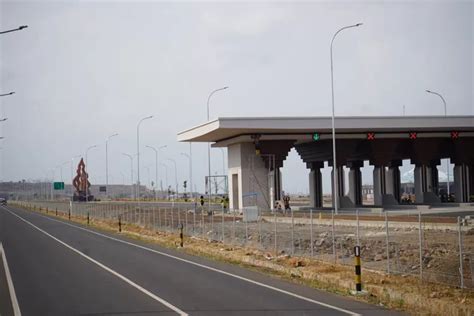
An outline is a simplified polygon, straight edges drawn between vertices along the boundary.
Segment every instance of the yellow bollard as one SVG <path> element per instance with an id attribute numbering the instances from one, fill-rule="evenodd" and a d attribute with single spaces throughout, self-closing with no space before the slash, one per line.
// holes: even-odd
<path id="1" fill-rule="evenodd" d="M 361 269 L 360 250 L 360 246 L 356 246 L 354 247 L 355 259 L 355 270 L 356 278 L 355 276 L 356 284 L 356 291 L 358 292 L 362 291 L 361 276 Z"/>

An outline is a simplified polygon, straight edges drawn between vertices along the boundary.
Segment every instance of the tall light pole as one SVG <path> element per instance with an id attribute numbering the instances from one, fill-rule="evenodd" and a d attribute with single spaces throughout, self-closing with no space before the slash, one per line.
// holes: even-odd
<path id="1" fill-rule="evenodd" d="M 442 102 L 443 100 L 444 108 L 444 115 L 447 116 L 447 105 L 445 100 L 442 95 L 436 92 L 430 90 L 426 90 L 426 92 L 432 94 L 436 95 L 441 98 Z"/>
<path id="2" fill-rule="evenodd" d="M 55 175 L 55 169 L 53 168 L 50 170 L 52 174 L 52 179 L 50 185 L 50 200 L 53 200 L 54 198 L 53 190 L 53 186 Z"/>
<path id="3" fill-rule="evenodd" d="M 113 135 L 108 136 L 105 142 L 105 150 L 106 158 L 105 156 L 106 164 L 106 196 L 108 196 L 108 174 L 109 176 L 108 167 L 108 141 L 113 137 L 118 136 L 118 133 L 111 134 Z"/>
<path id="4" fill-rule="evenodd" d="M 175 174 L 175 178 L 176 194 L 177 198 L 179 198 L 178 182 L 177 175 L 177 165 L 175 160 L 170 158 L 165 159 L 168 161 L 171 161 L 174 165 Z"/>
<path id="5" fill-rule="evenodd" d="M 166 146 L 168 145 L 164 145 L 160 147 L 157 150 L 156 148 L 152 146 L 147 145 L 144 147 L 152 149 L 155 153 L 155 200 L 157 200 L 158 176 L 158 154 L 160 149 L 168 147 Z"/>
<path id="6" fill-rule="evenodd" d="M 147 177 L 148 175 L 147 181 L 148 179 L 148 184 L 150 184 L 150 167 L 148 166 L 144 166 L 147 171 Z"/>
<path id="7" fill-rule="evenodd" d="M 86 161 L 85 168 L 87 175 L 87 181 L 89 176 L 88 171 L 88 151 L 91 149 L 99 147 L 97 146 L 99 145 L 95 145 L 88 147 L 86 150 Z M 89 190 L 86 183 L 86 202 L 88 202 Z"/>
<path id="8" fill-rule="evenodd" d="M 69 164 L 69 161 L 65 161 L 67 162 L 63 162 L 62 164 L 58 166 L 60 169 L 60 178 L 61 182 L 65 182 L 63 180 L 63 174 L 62 170 L 63 171 L 62 169 L 64 165 Z"/>
<path id="9" fill-rule="evenodd" d="M 191 156 L 185 153 L 181 153 L 181 154 L 189 159 L 189 171 L 190 187 L 190 197 L 192 200 L 193 196 L 192 190 L 193 192 L 192 183 L 192 161 Z"/>
<path id="10" fill-rule="evenodd" d="M 358 24 L 342 27 L 333 35 L 330 47 L 331 76 L 331 82 L 332 104 L 332 130 L 333 164 L 333 189 L 334 211 L 338 215 L 338 206 L 337 189 L 338 185 L 337 180 L 336 151 L 335 126 L 335 117 L 334 94 L 334 90 L 333 59 L 333 44 L 334 40 L 339 33 L 344 30 L 347 29 L 360 26 L 363 24 L 361 23 L 356 23 Z"/>
<path id="11" fill-rule="evenodd" d="M 138 122 L 137 127 L 137 190 L 136 188 L 137 196 L 137 200 L 139 204 L 140 198 L 140 156 L 139 137 L 139 130 L 141 123 L 145 120 L 153 118 L 153 116 L 148 116 L 144 118 L 143 118 Z"/>
<path id="12" fill-rule="evenodd" d="M 15 92 L 8 92 L 10 93 L 0 94 L 0 97 L 9 96 L 15 94 Z"/>
<path id="13" fill-rule="evenodd" d="M 129 154 L 125 153 L 123 153 L 121 154 L 129 158 L 130 160 L 131 179 L 131 198 L 132 200 L 134 195 L 133 182 L 133 156 Z"/>
<path id="14" fill-rule="evenodd" d="M 14 29 L 12 29 L 4 31 L 0 31 L 0 34 L 3 34 L 11 32 L 18 31 L 24 29 L 28 27 L 27 25 L 22 25 L 24 26 L 19 26 L 18 28 Z"/>
<path id="15" fill-rule="evenodd" d="M 210 152 L 210 143 L 208 143 L 208 193 L 208 202 L 209 212 L 211 208 L 211 171 Z M 207 101 L 207 119 L 208 123 L 210 119 L 210 106 L 209 108 L 211 98 L 216 92 L 228 89 L 228 86 L 226 86 L 221 88 L 213 90 L 209 95 Z"/>
<path id="16" fill-rule="evenodd" d="M 159 164 L 159 165 L 164 167 L 165 169 L 165 178 L 166 192 L 168 193 L 168 166 L 166 164 L 160 163 Z M 168 194 L 167 193 L 168 200 L 169 198 Z"/>
<path id="17" fill-rule="evenodd" d="M 448 200 L 449 202 L 450 188 L 450 181 L 449 158 L 446 161 L 447 182 L 447 190 Z M 444 98 L 441 94 L 430 90 L 426 90 L 426 92 L 432 94 L 436 95 L 442 99 L 444 106 L 444 112 L 445 118 L 447 115 L 447 106 L 446 102 Z"/>

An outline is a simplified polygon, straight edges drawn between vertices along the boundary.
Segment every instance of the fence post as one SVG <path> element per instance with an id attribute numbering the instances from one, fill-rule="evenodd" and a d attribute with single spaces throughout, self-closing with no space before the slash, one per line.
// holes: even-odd
<path id="1" fill-rule="evenodd" d="M 310 212 L 310 252 L 312 258 L 314 255 L 314 247 L 313 230 L 313 210 L 311 207 Z"/>
<path id="2" fill-rule="evenodd" d="M 183 225 L 181 222 L 180 227 L 180 246 L 183 247 L 184 245 L 184 240 L 183 229 Z"/>
<path id="3" fill-rule="evenodd" d="M 459 262 L 460 282 L 460 286 L 462 290 L 464 287 L 464 282 L 463 263 L 463 255 L 462 250 L 463 252 L 462 235 L 462 226 L 461 217 L 458 216 L 457 220 L 458 222 L 458 228 L 459 248 Z"/>
<path id="4" fill-rule="evenodd" d="M 294 246 L 294 214 L 293 209 L 290 210 L 291 214 L 291 253 L 293 256 L 295 251 Z"/>
<path id="5" fill-rule="evenodd" d="M 55 216 L 58 216 L 58 211 L 56 206 L 55 211 Z"/>
<path id="6" fill-rule="evenodd" d="M 334 259 L 334 263 L 337 263 L 336 245 L 335 242 L 335 211 L 333 207 L 331 216 L 332 218 L 332 230 L 331 228 L 332 236 L 332 247 Z"/>
<path id="7" fill-rule="evenodd" d="M 161 231 L 162 226 L 161 217 L 161 209 L 162 208 L 158 207 L 158 219 L 159 223 L 158 226 Z"/>
<path id="8" fill-rule="evenodd" d="M 123 231 L 122 230 L 121 216 L 119 214 L 118 219 L 119 232 Z"/>
<path id="9" fill-rule="evenodd" d="M 224 210 L 224 206 L 223 203 L 221 209 L 222 207 L 222 243 L 224 243 L 224 236 L 225 234 L 224 229 L 225 225 Z"/>
<path id="10" fill-rule="evenodd" d="M 90 216 L 88 211 L 87 213 L 87 225 L 91 224 L 90 223 Z"/>
<path id="11" fill-rule="evenodd" d="M 152 218 L 153 232 L 156 232 L 156 223 L 155 219 L 156 217 L 155 213 L 156 211 L 156 207 L 152 207 Z"/>
<path id="12" fill-rule="evenodd" d="M 258 209 L 257 212 L 257 218 L 258 236 L 259 234 L 258 241 L 260 249 L 264 249 L 263 244 L 262 239 L 263 241 L 262 234 L 262 214 L 260 209 Z"/>
<path id="13" fill-rule="evenodd" d="M 422 231 L 421 214 L 421 210 L 420 208 L 418 213 L 419 227 L 419 255 L 420 273 L 420 278 L 422 281 L 423 277 L 423 255 L 422 250 L 423 252 L 422 245 Z"/>
<path id="14" fill-rule="evenodd" d="M 174 228 L 174 208 L 173 206 L 170 210 L 171 220 L 171 224 L 170 229 L 171 227 L 171 232 L 173 232 Z"/>
<path id="15" fill-rule="evenodd" d="M 277 221 L 276 210 L 274 210 L 274 246 L 275 258 L 276 258 L 278 254 L 277 243 Z"/>
<path id="16" fill-rule="evenodd" d="M 248 239 L 249 235 L 248 237 L 248 217 L 247 215 L 249 214 L 247 214 L 242 218 L 245 218 L 245 245 L 247 245 Z"/>
<path id="17" fill-rule="evenodd" d="M 385 211 L 385 220 L 386 238 L 386 248 L 387 266 L 387 274 L 390 274 L 390 260 L 389 243 L 389 233 L 388 218 L 387 211 Z"/>
<path id="18" fill-rule="evenodd" d="M 185 233 L 188 234 L 188 209 L 189 208 L 185 207 L 185 223 L 184 230 L 185 228 Z"/>
<path id="19" fill-rule="evenodd" d="M 212 211 L 214 210 L 210 211 L 211 221 L 211 240 L 214 240 L 214 211 Z"/>
<path id="20" fill-rule="evenodd" d="M 237 210 L 233 209 L 233 217 L 232 232 L 232 243 L 236 242 L 235 241 L 235 232 L 236 216 L 236 211 Z"/>
<path id="21" fill-rule="evenodd" d="M 181 223 L 180 212 L 179 203 L 178 206 L 178 211 L 177 209 L 178 217 L 178 227 L 180 227 Z"/>
<path id="22" fill-rule="evenodd" d="M 205 214 L 204 216 L 205 210 L 203 206 L 201 206 L 201 234 L 204 239 L 205 235 Z"/>
<path id="23" fill-rule="evenodd" d="M 195 233 L 196 217 L 197 206 L 197 202 L 194 202 L 194 206 L 193 221 L 193 227 L 192 232 L 193 230 L 193 236 Z"/>

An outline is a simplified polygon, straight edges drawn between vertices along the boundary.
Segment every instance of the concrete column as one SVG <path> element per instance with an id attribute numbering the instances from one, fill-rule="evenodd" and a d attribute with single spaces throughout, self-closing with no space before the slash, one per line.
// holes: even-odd
<path id="1" fill-rule="evenodd" d="M 350 161 L 347 166 L 350 168 L 348 180 L 349 182 L 349 190 L 348 197 L 354 206 L 362 205 L 362 177 L 360 169 L 363 165 L 363 161 Z"/>
<path id="2" fill-rule="evenodd" d="M 435 191 L 437 186 L 438 179 L 437 174 L 437 170 L 432 170 L 437 168 L 435 163 L 430 165 L 422 164 L 416 164 L 414 171 L 415 189 L 415 202 L 428 204 L 433 203 L 439 203 L 441 202 Z"/>
<path id="3" fill-rule="evenodd" d="M 311 163 L 311 170 L 309 174 L 309 181 L 310 203 L 311 208 L 319 208 L 323 206 L 322 180 L 321 170 L 324 166 L 324 161 L 319 163 Z"/>
<path id="4" fill-rule="evenodd" d="M 375 166 L 373 172 L 374 197 L 374 205 L 383 205 L 383 197 L 386 193 L 386 171 L 384 166 Z"/>
<path id="5" fill-rule="evenodd" d="M 435 195 L 439 197 L 439 175 L 438 170 L 436 165 L 435 165 L 430 168 L 431 170 L 431 179 L 430 186 L 428 186 L 432 189 L 430 191 L 434 193 Z"/>
<path id="6" fill-rule="evenodd" d="M 333 180 L 334 178 L 334 167 L 331 173 L 331 180 L 332 202 L 334 208 L 334 197 L 338 198 L 339 203 L 338 204 L 339 207 L 346 207 L 342 202 L 344 195 L 345 188 L 344 181 L 345 177 L 344 176 L 344 171 L 343 166 L 340 166 L 336 168 L 336 174 L 338 187 L 337 188 L 337 193 L 334 194 L 333 190 L 334 186 Z"/>
<path id="7" fill-rule="evenodd" d="M 426 170 L 424 166 L 418 165 L 416 165 L 414 170 L 415 200 L 416 203 L 423 203 L 423 195 L 427 190 Z"/>
<path id="8" fill-rule="evenodd" d="M 473 170 L 466 164 L 455 164 L 454 169 L 454 185 L 456 202 L 463 203 L 469 202 L 470 196 L 472 193 L 473 188 L 471 188 L 472 178 L 472 174 Z"/>
<path id="9" fill-rule="evenodd" d="M 281 182 L 282 184 L 281 177 L 281 173 L 280 168 L 276 168 L 275 173 L 275 184 L 274 182 L 275 193 L 274 191 L 275 200 L 281 200 Z"/>
<path id="10" fill-rule="evenodd" d="M 400 161 L 393 161 L 389 163 L 388 169 L 386 172 L 386 194 L 392 196 L 395 203 L 396 204 L 400 203 L 401 193 L 400 186 L 401 186 L 399 165 L 400 167 L 403 163 Z M 389 201 L 385 201 L 386 203 Z"/>
<path id="11" fill-rule="evenodd" d="M 233 179 L 229 183 L 229 192 L 231 192 L 229 199 L 230 204 L 234 207 L 238 206 L 241 209 L 248 206 L 257 206 L 261 209 L 267 210 L 271 208 L 274 202 L 273 195 L 274 190 L 268 168 L 265 165 L 264 161 L 261 156 L 256 155 L 254 143 L 238 143 L 228 146 L 228 167 L 229 179 Z"/>

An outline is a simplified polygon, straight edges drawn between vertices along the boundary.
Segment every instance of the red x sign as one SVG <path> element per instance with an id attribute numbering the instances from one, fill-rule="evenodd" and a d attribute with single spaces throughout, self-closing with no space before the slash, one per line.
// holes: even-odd
<path id="1" fill-rule="evenodd" d="M 459 132 L 457 131 L 451 131 L 451 138 L 454 139 L 458 139 L 459 137 Z"/>
<path id="2" fill-rule="evenodd" d="M 417 132 L 410 132 L 409 134 L 409 138 L 413 140 L 416 139 L 417 139 Z"/>
<path id="3" fill-rule="evenodd" d="M 374 140 L 375 138 L 375 133 L 371 132 L 370 132 L 368 133 L 367 134 L 367 140 Z"/>

